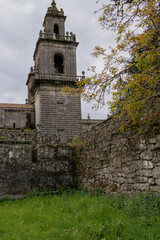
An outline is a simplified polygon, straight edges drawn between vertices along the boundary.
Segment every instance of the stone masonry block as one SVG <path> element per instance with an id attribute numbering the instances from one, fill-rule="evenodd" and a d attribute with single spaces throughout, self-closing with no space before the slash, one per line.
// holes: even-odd
<path id="1" fill-rule="evenodd" d="M 148 169 L 153 169 L 154 166 L 152 162 L 150 161 L 143 161 L 143 168 Z"/>
<path id="2" fill-rule="evenodd" d="M 155 169 L 153 171 L 153 177 L 156 178 L 160 178 L 160 167 L 155 167 Z"/>

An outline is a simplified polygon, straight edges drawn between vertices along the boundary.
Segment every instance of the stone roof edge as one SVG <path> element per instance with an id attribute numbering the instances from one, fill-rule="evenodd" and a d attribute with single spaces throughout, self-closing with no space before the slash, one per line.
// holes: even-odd
<path id="1" fill-rule="evenodd" d="M 8 108 L 23 109 L 33 109 L 33 105 L 27 104 L 14 104 L 10 103 L 12 104 L 8 103 L 0 103 L 0 109 L 3 108 L 3 109 L 6 108 L 4 109 Z"/>

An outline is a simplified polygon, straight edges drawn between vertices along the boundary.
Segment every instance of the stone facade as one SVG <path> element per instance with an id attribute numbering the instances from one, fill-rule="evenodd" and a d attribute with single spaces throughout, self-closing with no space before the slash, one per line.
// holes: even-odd
<path id="1" fill-rule="evenodd" d="M 34 189 L 41 190 L 50 190 L 54 191 L 60 186 L 73 186 L 73 178 L 74 174 L 73 169 L 73 164 L 72 149 L 69 147 L 58 141 L 55 135 L 49 137 L 40 134 L 35 131 L 31 132 L 9 132 L 4 130 L 0 132 L 0 196 L 17 194 L 18 195 L 27 193 Z"/>
<path id="2" fill-rule="evenodd" d="M 92 130 L 84 132 L 77 140 L 78 146 L 76 151 L 77 155 L 77 170 L 79 182 L 79 185 L 88 189 L 100 189 L 106 193 L 110 193 L 114 192 L 119 193 L 130 193 L 148 190 L 152 190 L 154 192 L 160 192 L 160 127 L 158 126 L 152 127 L 149 132 L 142 134 L 138 134 L 133 131 L 129 131 L 123 134 L 118 131 L 119 125 L 118 121 L 112 118 L 92 128 Z"/>
<path id="3" fill-rule="evenodd" d="M 91 130 L 92 128 L 93 127 L 102 122 L 102 120 L 95 119 L 93 120 L 89 118 L 87 119 L 82 119 L 81 122 L 81 131 L 83 132 L 87 130 Z"/>
<path id="4" fill-rule="evenodd" d="M 1 142 L 0 145 L 0 196 L 1 196 L 9 194 L 24 194 L 30 191 L 31 189 L 31 165 L 32 149 L 31 144 L 19 142 L 7 142 Z"/>
<path id="5" fill-rule="evenodd" d="M 80 101 L 79 97 L 72 96 L 66 96 L 66 94 L 62 92 L 63 85 L 58 84 L 60 85 L 56 86 L 40 86 L 38 96 L 37 94 L 35 102 L 36 116 L 37 116 L 36 121 L 37 128 L 40 129 L 41 133 L 46 134 L 56 134 L 61 140 L 65 141 L 65 139 L 71 138 L 76 135 L 78 135 L 81 131 L 81 112 Z"/>
<path id="6" fill-rule="evenodd" d="M 0 104 L 0 128 L 4 128 L 11 129 L 15 128 L 17 129 L 30 128 L 34 128 L 35 116 L 35 111 L 33 105 L 23 104 L 2 104 L 4 103 Z"/>
<path id="7" fill-rule="evenodd" d="M 44 190 L 42 189 L 54 190 L 58 189 L 60 187 L 65 186 L 63 187 L 70 186 L 70 188 L 73 184 L 72 158 L 72 150 L 67 147 L 68 146 L 61 144 L 57 144 L 59 145 L 42 146 L 38 146 L 40 147 L 34 149 L 33 152 L 32 176 L 31 181 L 31 189 L 35 188 L 37 189 Z"/>

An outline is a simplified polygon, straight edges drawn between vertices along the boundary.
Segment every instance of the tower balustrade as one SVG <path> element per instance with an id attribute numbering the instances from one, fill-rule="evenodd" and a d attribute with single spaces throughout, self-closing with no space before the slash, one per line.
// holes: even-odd
<path id="1" fill-rule="evenodd" d="M 76 35 L 71 32 L 72 33 L 67 32 L 66 35 L 61 35 L 53 33 L 50 33 L 44 32 L 41 30 L 39 34 L 39 39 L 43 39 L 47 40 L 46 39 L 54 40 L 58 41 L 56 40 L 63 41 L 61 40 L 71 42 L 76 42 Z"/>

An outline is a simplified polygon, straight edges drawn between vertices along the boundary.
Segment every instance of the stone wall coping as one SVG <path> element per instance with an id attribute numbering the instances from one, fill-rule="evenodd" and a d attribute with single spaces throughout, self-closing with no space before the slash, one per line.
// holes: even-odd
<path id="1" fill-rule="evenodd" d="M 20 109 L 30 109 L 28 110 L 33 109 L 33 105 L 27 104 L 12 104 L 4 103 L 0 103 L 0 110 L 2 107 L 2 109 L 6 108 L 4 109 L 17 109 L 15 110 Z"/>

